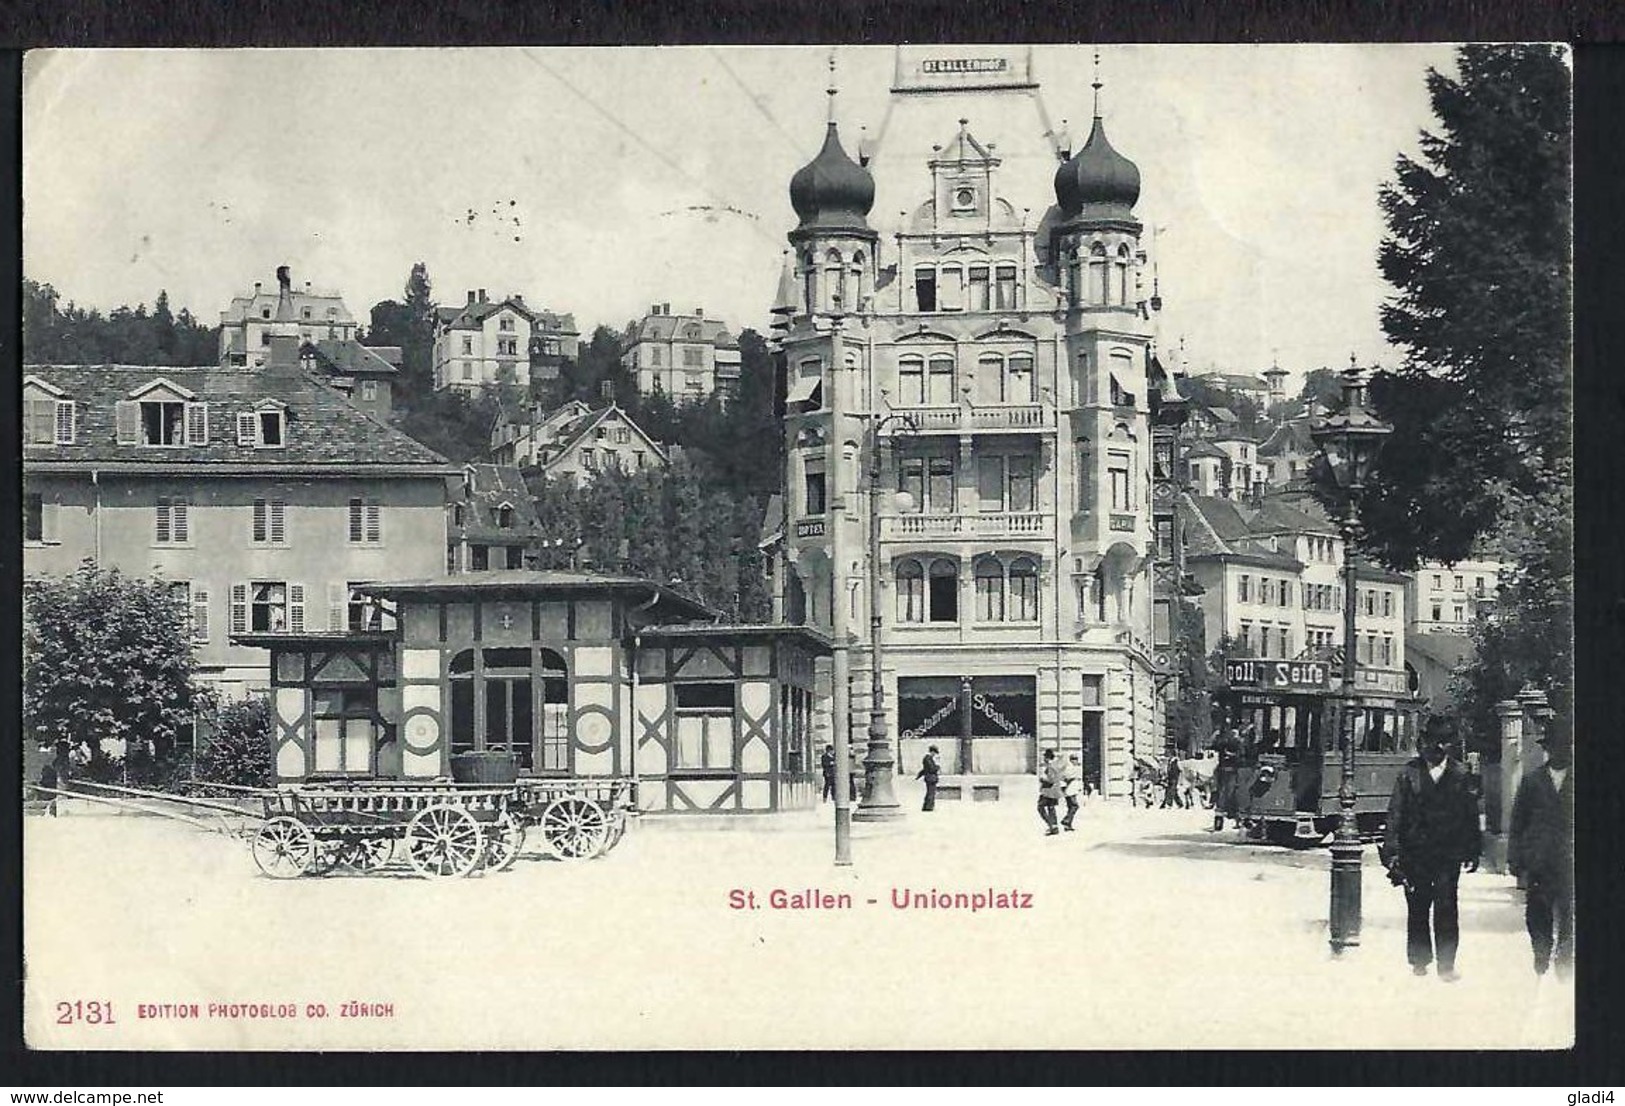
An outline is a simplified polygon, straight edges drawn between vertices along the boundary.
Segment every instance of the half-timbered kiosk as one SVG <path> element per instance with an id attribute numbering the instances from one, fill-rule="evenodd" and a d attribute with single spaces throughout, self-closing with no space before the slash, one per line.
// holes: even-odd
<path id="1" fill-rule="evenodd" d="M 652 581 L 566 572 L 502 571 L 367 585 L 364 594 L 384 609 L 381 632 L 239 634 L 236 641 L 271 650 L 274 761 L 280 781 L 324 777 L 430 779 L 448 776 L 453 754 L 497 750 L 514 754 L 522 776 L 634 776 L 644 811 L 743 813 L 787 809 L 812 803 L 815 754 L 810 748 L 814 658 L 830 653 L 830 641 L 806 626 L 724 626 L 715 611 Z"/>

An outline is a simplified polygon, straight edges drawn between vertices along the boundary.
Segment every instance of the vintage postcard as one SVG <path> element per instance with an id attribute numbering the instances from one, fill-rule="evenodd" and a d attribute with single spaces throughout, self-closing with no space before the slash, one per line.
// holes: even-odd
<path id="1" fill-rule="evenodd" d="M 37 1050 L 1282 1049 L 1568 1049 L 1574 1039 L 1572 666 L 1571 59 L 1561 45 L 987 46 L 36 51 L 24 61 L 24 882 L 26 1042 Z"/>

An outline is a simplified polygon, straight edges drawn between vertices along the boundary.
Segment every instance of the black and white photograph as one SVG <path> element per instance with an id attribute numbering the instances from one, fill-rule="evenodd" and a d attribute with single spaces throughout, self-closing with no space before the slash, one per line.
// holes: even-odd
<path id="1" fill-rule="evenodd" d="M 1571 56 L 1560 43 L 759 46 L 37 50 L 23 58 L 22 671 L 24 1036 L 30 1049 L 87 1051 L 1074 1050 L 1567 1050 L 1575 1044 L 1574 978 L 1595 938 L 1575 931 L 1574 792 L 1596 754 L 1575 728 Z"/>

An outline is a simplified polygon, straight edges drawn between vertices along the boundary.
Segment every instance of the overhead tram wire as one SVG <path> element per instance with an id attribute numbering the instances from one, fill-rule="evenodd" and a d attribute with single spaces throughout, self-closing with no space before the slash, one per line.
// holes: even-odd
<path id="1" fill-rule="evenodd" d="M 791 146 L 798 156 L 806 156 L 806 149 L 783 126 L 731 66 L 727 64 L 720 51 L 712 46 L 708 52 L 712 55 L 722 69 L 732 79 L 743 94 L 769 123 Z"/>
<path id="2" fill-rule="evenodd" d="M 708 185 L 695 178 L 663 152 L 634 131 L 617 116 L 578 88 L 558 71 L 534 55 L 531 49 L 527 48 L 522 51 L 523 56 L 565 87 L 624 134 L 657 158 L 678 176 L 723 206 L 746 212 L 745 208 L 733 203 Z M 780 241 L 761 226 L 758 218 L 750 221 L 751 228 L 778 248 Z"/>

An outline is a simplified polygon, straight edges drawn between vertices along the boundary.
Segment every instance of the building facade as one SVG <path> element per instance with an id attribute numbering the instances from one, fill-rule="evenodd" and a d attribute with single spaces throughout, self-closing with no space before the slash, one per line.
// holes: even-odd
<path id="1" fill-rule="evenodd" d="M 789 183 L 797 216 L 779 302 L 786 458 L 783 602 L 792 619 L 816 626 L 835 640 L 830 686 L 834 720 L 861 735 L 869 708 L 868 586 L 871 573 L 881 578 L 885 698 L 905 764 L 937 743 L 948 773 L 1013 774 L 1032 771 L 1041 748 L 1077 751 L 1108 794 L 1125 794 L 1133 755 L 1161 750 L 1162 728 L 1152 660 L 1150 345 L 1136 167 L 1111 147 L 1099 117 L 1081 151 L 1060 150 L 1054 200 L 1037 222 L 1021 213 L 1036 197 L 1007 198 L 998 191 L 999 158 L 964 125 L 917 171 L 924 196 L 885 249 L 867 221 L 875 183 L 844 151 L 833 119 L 820 154 Z M 878 513 L 878 558 L 869 549 L 870 512 Z M 880 495 L 869 494 L 868 472 L 878 463 Z"/>
<path id="2" fill-rule="evenodd" d="M 446 571 L 450 573 L 536 568 L 542 531 L 533 500 L 518 468 L 488 464 L 467 464 L 448 506 Z"/>
<path id="3" fill-rule="evenodd" d="M 719 391 L 728 396 L 737 396 L 740 375 L 741 357 L 737 339 L 722 320 L 706 317 L 703 307 L 696 307 L 692 315 L 673 314 L 669 303 L 652 305 L 648 314 L 633 327 L 622 355 L 622 366 L 633 375 L 640 393 L 664 392 L 677 400 L 702 400 Z"/>
<path id="4" fill-rule="evenodd" d="M 299 290 L 294 287 L 288 265 L 276 269 L 277 287 L 275 292 L 255 281 L 253 294 L 235 297 L 221 315 L 220 360 L 221 367 L 264 368 L 270 360 L 273 337 L 293 338 L 297 346 L 326 340 L 353 341 L 359 338 L 359 326 L 337 292 L 315 291 L 308 280 Z"/>
<path id="5" fill-rule="evenodd" d="M 1431 562 L 1422 563 L 1410 577 L 1407 608 L 1410 615 L 1409 629 L 1416 633 L 1448 633 L 1465 634 L 1480 614 L 1490 615 L 1495 608 L 1503 565 L 1498 561 L 1476 559 L 1462 561 L 1453 565 Z"/>
<path id="6" fill-rule="evenodd" d="M 24 572 L 64 575 L 86 559 L 132 574 L 170 579 L 190 610 L 200 675 L 231 697 L 269 686 L 266 653 L 230 642 L 231 633 L 273 629 L 375 628 L 385 620 L 359 596 L 359 584 L 440 569 L 444 561 L 446 478 L 458 471 L 437 454 L 364 414 L 333 389 L 297 368 L 255 371 L 143 366 L 38 366 L 25 369 L 24 402 L 31 416 L 24 441 Z"/>
<path id="7" fill-rule="evenodd" d="M 491 457 L 496 464 L 521 468 L 538 468 L 548 477 L 566 479 L 580 486 L 602 471 L 633 473 L 646 469 L 666 467 L 670 459 L 666 448 L 654 440 L 616 403 L 594 409 L 579 401 L 574 401 L 546 414 L 534 413 L 530 425 L 502 419 L 494 429 Z"/>
<path id="8" fill-rule="evenodd" d="M 527 390 L 533 378 L 554 379 L 562 362 L 578 355 L 578 336 L 572 316 L 531 309 L 518 294 L 497 302 L 490 299 L 485 289 L 467 291 L 467 301 L 461 306 L 437 308 L 432 360 L 433 383 L 436 391 L 449 388 L 472 394 L 486 387 L 508 383 Z"/>

